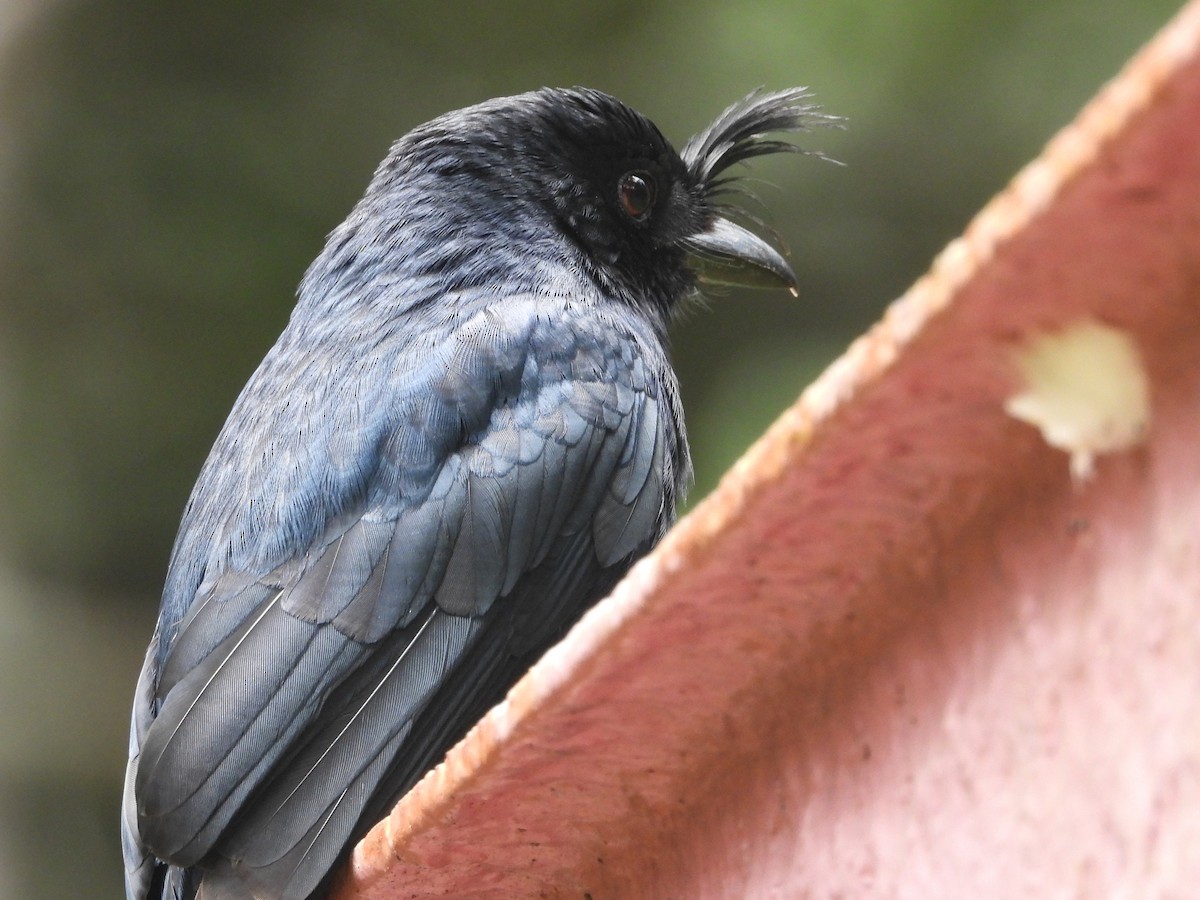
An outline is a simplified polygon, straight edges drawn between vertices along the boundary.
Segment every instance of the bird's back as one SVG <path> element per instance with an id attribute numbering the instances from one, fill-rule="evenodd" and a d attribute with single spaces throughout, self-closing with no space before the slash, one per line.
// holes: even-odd
<path id="1" fill-rule="evenodd" d="M 138 835 L 159 856 L 207 869 L 205 896 L 239 896 L 245 882 L 276 891 L 281 878 L 306 897 L 348 845 L 424 773 L 507 688 L 667 528 L 687 465 L 675 385 L 663 352 L 635 315 L 594 302 L 522 295 L 488 303 L 442 324 L 436 339 L 368 340 L 319 367 L 296 365 L 288 332 L 244 391 L 199 480 L 178 540 L 157 647 L 148 656 L 145 682 L 158 687 L 143 720 L 131 782 L 139 803 Z"/>

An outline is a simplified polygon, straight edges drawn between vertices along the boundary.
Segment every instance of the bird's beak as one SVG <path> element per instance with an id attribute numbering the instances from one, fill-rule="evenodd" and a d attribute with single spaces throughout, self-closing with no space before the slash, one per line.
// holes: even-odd
<path id="1" fill-rule="evenodd" d="M 780 253 L 764 240 L 750 231 L 718 215 L 707 229 L 684 239 L 682 243 L 689 255 L 689 263 L 701 283 L 762 288 L 787 288 L 794 296 L 798 296 L 796 277 L 790 266 Z"/>

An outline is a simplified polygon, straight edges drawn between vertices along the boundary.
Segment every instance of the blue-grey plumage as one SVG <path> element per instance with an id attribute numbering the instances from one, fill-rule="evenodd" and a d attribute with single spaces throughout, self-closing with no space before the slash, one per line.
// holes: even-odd
<path id="1" fill-rule="evenodd" d="M 543 90 L 450 113 L 411 132 L 392 148 L 361 200 L 305 275 L 289 325 L 241 393 L 205 464 L 185 512 L 170 563 L 161 610 L 136 693 L 124 803 L 123 838 L 129 898 L 304 898 L 319 895 L 355 840 L 668 528 L 691 473 L 679 395 L 665 343 L 669 318 L 701 280 L 789 285 L 791 269 L 767 243 L 722 218 L 717 196 L 730 179 L 717 177 L 735 162 L 790 146 L 763 136 L 821 122 L 802 90 L 750 95 L 677 154 L 647 119 L 595 90 Z"/>

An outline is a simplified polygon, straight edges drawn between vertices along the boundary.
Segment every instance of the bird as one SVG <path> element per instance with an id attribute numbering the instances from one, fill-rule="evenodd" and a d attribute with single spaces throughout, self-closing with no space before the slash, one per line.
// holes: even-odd
<path id="1" fill-rule="evenodd" d="M 607 93 L 585 88 L 545 88 L 452 111 L 413 129 L 390 148 L 363 195 L 302 277 L 290 320 L 234 403 L 188 500 L 170 558 L 158 617 L 135 690 L 121 827 L 128 900 L 324 897 L 357 841 L 669 529 L 691 477 L 691 462 L 667 332 L 673 317 L 711 284 L 796 289 L 796 276 L 777 246 L 747 226 L 734 166 L 762 155 L 800 149 L 794 136 L 830 121 L 804 88 L 751 92 L 676 151 L 650 120 Z"/>

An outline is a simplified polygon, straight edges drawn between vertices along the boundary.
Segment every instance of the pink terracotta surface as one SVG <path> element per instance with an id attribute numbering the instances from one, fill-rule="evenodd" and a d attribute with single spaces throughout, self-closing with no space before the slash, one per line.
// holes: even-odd
<path id="1" fill-rule="evenodd" d="M 1132 897 L 1200 897 L 1200 3 L 1193 3 L 978 218 L 903 299 L 784 415 L 701 506 L 548 656 L 360 845 L 336 896 L 350 898 Z M 1100 459 L 1091 482 L 1073 483 L 1065 455 L 1002 409 L 1019 386 L 1012 351 L 1024 339 L 1086 318 L 1127 330 L 1140 350 L 1150 378 L 1152 421 L 1145 443 Z"/>

